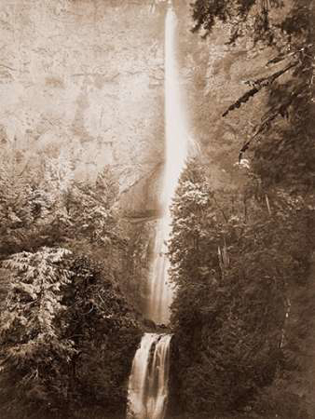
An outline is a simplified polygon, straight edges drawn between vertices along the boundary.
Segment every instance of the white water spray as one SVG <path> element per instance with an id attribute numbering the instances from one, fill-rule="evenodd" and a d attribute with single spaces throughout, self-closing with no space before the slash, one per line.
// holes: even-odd
<path id="1" fill-rule="evenodd" d="M 169 324 L 170 306 L 172 302 L 174 291 L 169 282 L 169 261 L 167 255 L 167 242 L 169 238 L 171 229 L 171 219 L 170 208 L 178 183 L 180 175 L 184 167 L 188 149 L 188 132 L 180 89 L 179 76 L 175 52 L 175 41 L 177 21 L 173 8 L 169 7 L 166 15 L 165 34 L 165 165 L 163 174 L 162 193 L 162 216 L 158 223 L 156 234 L 153 258 L 150 275 L 150 288 L 147 307 L 145 315 L 158 324 Z M 140 347 L 136 352 L 129 381 L 129 409 L 128 418 L 139 419 L 164 419 L 167 405 L 168 390 L 170 347 L 171 335 L 163 334 L 146 334 L 142 338 Z"/>
<path id="2" fill-rule="evenodd" d="M 171 7 L 167 11 L 165 30 L 165 162 L 162 187 L 162 217 L 158 223 L 157 227 L 154 250 L 154 254 L 150 276 L 150 287 L 146 315 L 152 320 L 159 324 L 168 324 L 170 313 L 170 306 L 173 299 L 174 290 L 169 282 L 169 274 L 168 276 L 169 262 L 167 256 L 167 242 L 170 236 L 171 222 L 170 206 L 178 184 L 179 178 L 184 166 L 187 155 L 188 145 L 188 131 L 186 119 L 180 87 L 180 79 L 175 52 L 176 50 L 175 45 L 177 21 L 175 13 Z"/>
<path id="3" fill-rule="evenodd" d="M 145 419 L 160 419 L 164 418 L 166 411 L 168 388 L 170 353 L 170 345 L 171 335 L 162 335 L 146 333 L 142 338 L 140 347 L 137 351 L 132 365 L 131 378 L 129 382 L 129 407 L 128 418 Z"/>

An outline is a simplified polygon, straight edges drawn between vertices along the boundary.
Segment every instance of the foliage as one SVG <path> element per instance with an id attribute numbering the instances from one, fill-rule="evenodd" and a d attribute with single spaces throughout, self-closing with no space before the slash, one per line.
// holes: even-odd
<path id="1" fill-rule="evenodd" d="M 173 324 L 177 349 L 177 362 L 173 367 L 178 383 L 178 397 L 183 410 L 191 415 L 211 415 L 220 412 L 242 412 L 253 399 L 258 390 L 273 383 L 282 357 L 283 333 L 289 302 L 289 288 L 303 283 L 307 269 L 309 250 L 303 237 L 307 233 L 309 214 L 305 209 L 302 197 L 293 198 L 283 191 L 275 191 L 267 197 L 262 191 L 258 191 L 250 185 L 243 197 L 217 197 L 212 191 L 198 161 L 191 161 L 182 177 L 173 206 L 173 228 L 169 249 L 172 266 L 171 276 L 177 287 L 177 294 L 173 306 Z"/>
<path id="2" fill-rule="evenodd" d="M 72 268 L 75 275 L 73 285 L 66 299 L 71 305 L 68 313 L 69 319 L 69 333 L 79 351 L 73 363 L 74 373 L 72 391 L 72 415 L 80 407 L 80 417 L 84 418 L 88 416 L 90 411 L 97 409 L 111 417 L 119 414 L 123 417 L 126 405 L 127 395 L 126 382 L 128 378 L 134 353 L 140 338 L 140 330 L 133 313 L 120 292 L 118 287 L 113 285 L 113 280 L 110 276 L 110 271 L 104 270 L 100 264 L 94 265 L 92 270 L 88 259 L 84 257 L 76 260 Z"/>
<path id="3" fill-rule="evenodd" d="M 43 176 L 40 167 L 26 173 L 21 172 L 14 158 L 4 153 L 2 157 L 3 163 L 0 173 L 1 242 L 0 247 L 0 255 L 6 256 L 23 250 L 32 251 L 46 245 L 53 246 L 67 243 L 69 246 L 84 242 L 97 246 L 118 246 L 123 247 L 125 243 L 122 232 L 118 227 L 117 218 L 114 207 L 118 194 L 117 182 L 109 168 L 105 167 L 94 182 L 79 182 L 74 180 L 71 170 L 71 166 L 64 156 L 54 159 L 48 159 L 44 163 Z"/>
<path id="4" fill-rule="evenodd" d="M 195 24 L 192 31 L 195 32 L 204 29 L 204 37 L 208 36 L 213 29 L 217 21 L 225 22 L 230 22 L 232 26 L 231 42 L 235 41 L 238 37 L 244 35 L 244 28 L 253 35 L 263 39 L 270 30 L 270 8 L 279 8 L 283 6 L 283 2 L 280 0 L 265 1 L 249 0 L 222 0 L 218 1 L 212 0 L 196 0 L 193 4 L 193 17 Z M 271 40 L 269 35 L 269 40 Z"/>
<path id="5" fill-rule="evenodd" d="M 1 319 L 1 414 L 8 418 L 54 417 L 77 417 L 78 406 L 85 415 L 90 411 L 97 408 L 104 414 L 123 413 L 126 402 L 126 394 L 125 381 L 128 376 L 132 359 L 139 337 L 138 326 L 131 311 L 118 289 L 114 287 L 111 276 L 100 265 L 92 264 L 87 258 L 81 257 L 77 258 L 68 251 L 60 248 L 44 248 L 34 253 L 23 253 L 14 255 L 2 264 L 11 277 L 9 292 Z"/>
<path id="6" fill-rule="evenodd" d="M 51 403 L 50 399 L 64 398 L 67 391 L 66 383 L 61 378 L 64 370 L 75 352 L 74 342 L 69 339 L 64 338 L 64 324 L 61 319 L 66 308 L 62 302 L 63 292 L 70 282 L 71 274 L 64 261 L 69 252 L 63 249 L 56 249 L 44 248 L 35 254 L 26 252 L 19 253 L 6 260 L 3 265 L 10 277 L 10 288 L 1 317 L 1 352 L 2 360 L 1 383 L 1 402 L 3 414 L 14 417 L 22 406 L 29 412 L 33 409 L 37 411 Z"/>
<path id="7" fill-rule="evenodd" d="M 0 170 L 0 213 L 1 253 L 12 253 L 24 238 L 27 230 L 31 225 L 34 220 L 35 215 L 32 210 L 32 201 L 30 198 L 32 194 L 32 188 L 27 177 L 20 174 L 16 170 L 14 158 L 9 159 L 7 155 L 2 155 L 2 164 Z"/>
<path id="8" fill-rule="evenodd" d="M 258 45 L 271 47 L 274 55 L 266 64 L 269 68 L 274 65 L 275 69 L 269 75 L 258 79 L 246 81 L 250 88 L 224 112 L 222 116 L 227 116 L 230 111 L 238 108 L 263 89 L 267 89 L 269 94 L 268 106 L 260 122 L 254 126 L 251 134 L 246 140 L 240 151 L 240 160 L 255 139 L 259 144 L 255 147 L 255 159 L 257 163 L 257 173 L 261 173 L 265 182 L 277 183 L 281 179 L 286 179 L 291 183 L 293 177 L 290 170 L 294 169 L 294 176 L 302 175 L 308 186 L 314 184 L 314 167 L 309 163 L 315 159 L 315 147 L 311 140 L 312 134 L 312 115 L 314 111 L 314 106 L 311 100 L 313 85 L 313 48 L 311 13 L 311 0 L 264 1 L 249 0 L 223 0 L 219 2 L 210 0 L 196 0 L 193 5 L 193 17 L 195 21 L 194 31 L 205 30 L 204 36 L 208 36 L 214 28 L 217 20 L 228 23 L 231 29 L 231 43 L 235 43 L 242 36 L 251 37 L 254 43 L 254 47 Z M 272 169 L 274 165 L 280 165 L 282 169 L 276 175 Z M 273 172 L 273 176 L 264 176 L 269 170 Z M 263 145 L 268 141 L 268 146 Z"/>
<path id="9" fill-rule="evenodd" d="M 253 80 L 248 80 L 249 89 L 222 114 L 226 118 L 229 113 L 249 103 L 250 99 L 264 89 L 268 94 L 265 112 L 248 137 L 240 151 L 239 161 L 248 149 L 252 149 L 249 187 L 244 197 L 243 210 L 244 226 L 239 224 L 240 214 L 235 216 L 233 229 L 240 240 L 230 243 L 225 237 L 229 267 L 234 259 L 230 256 L 239 247 L 238 260 L 246 264 L 251 263 L 253 278 L 263 275 L 262 266 L 270 277 L 271 266 L 276 266 L 275 276 L 280 278 L 278 293 L 280 299 L 274 302 L 281 312 L 282 303 L 287 316 L 283 320 L 281 343 L 274 378 L 265 386 L 258 386 L 249 401 L 247 408 L 256 417 L 306 418 L 314 416 L 313 386 L 308 377 L 314 366 L 313 358 L 314 342 L 309 339 L 314 327 L 314 313 L 313 304 L 314 288 L 308 271 L 310 255 L 315 246 L 311 238 L 314 230 L 314 198 L 313 191 L 315 175 L 315 148 L 313 138 L 313 117 L 314 113 L 313 92 L 314 43 L 312 27 L 313 13 L 311 0 L 259 1 L 240 0 L 213 2 L 209 0 L 197 0 L 193 3 L 194 31 L 201 31 L 205 37 L 210 35 L 219 20 L 230 28 L 230 44 L 236 45 L 241 37 L 252 38 L 252 47 L 258 51 L 267 46 L 272 54 L 266 65 L 270 70 L 269 75 Z M 220 250 L 220 265 L 224 266 L 224 251 Z M 256 311 L 262 299 L 261 295 L 252 310 Z M 234 351 L 234 347 L 226 352 L 226 361 Z M 244 239 L 248 235 L 253 238 L 246 246 Z M 227 206 L 220 202 L 225 214 L 229 212 Z M 244 289 L 246 293 L 252 289 L 252 285 L 247 284 Z M 218 225 L 218 230 L 224 232 L 225 226 Z M 257 243 L 261 243 L 261 250 L 257 253 Z M 248 340 L 255 336 L 254 322 L 253 331 Z M 182 336 L 179 341 L 182 345 L 185 341 Z M 258 265 L 258 253 L 262 261 Z M 274 319 L 282 319 L 274 313 Z M 174 308 L 177 316 L 178 306 Z M 229 365 L 228 372 L 234 368 Z"/>
<path id="10" fill-rule="evenodd" d="M 73 178 L 72 164 L 65 154 L 55 158 L 47 158 L 39 165 L 31 170 L 22 170 L 15 158 L 15 153 L 3 153 L 3 164 L 0 175 L 1 232 L 0 257 L 2 261 L 0 290 L 2 295 L 0 332 L 1 338 L 0 415 L 9 419 L 50 417 L 57 418 L 96 416 L 123 417 L 127 399 L 126 383 L 135 349 L 139 339 L 139 327 L 135 320 L 134 312 L 127 304 L 119 289 L 125 264 L 126 240 L 119 224 L 119 214 L 115 208 L 118 195 L 117 181 L 108 167 L 92 182 L 79 182 Z"/>
<path id="11" fill-rule="evenodd" d="M 117 183 L 114 180 L 112 174 L 107 167 L 98 177 L 94 185 L 91 185 L 77 182 L 73 184 L 71 190 L 69 190 L 65 196 L 65 208 L 67 212 L 68 220 L 66 227 L 66 235 L 65 239 L 75 237 L 75 240 L 87 239 L 91 243 L 104 246 L 105 245 L 118 244 L 123 245 L 123 240 L 120 239 L 121 233 L 117 228 L 117 218 L 113 209 L 118 193 Z M 55 219 L 55 226 L 60 220 Z"/>

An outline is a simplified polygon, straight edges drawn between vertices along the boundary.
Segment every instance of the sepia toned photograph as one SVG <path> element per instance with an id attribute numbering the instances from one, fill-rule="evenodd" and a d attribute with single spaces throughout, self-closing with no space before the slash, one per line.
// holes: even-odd
<path id="1" fill-rule="evenodd" d="M 313 0 L 0 0 L 0 419 L 315 419 L 315 5 Z"/>

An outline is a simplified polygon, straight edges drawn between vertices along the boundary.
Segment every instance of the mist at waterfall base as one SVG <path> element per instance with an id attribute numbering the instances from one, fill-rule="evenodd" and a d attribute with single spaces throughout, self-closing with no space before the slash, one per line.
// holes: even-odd
<path id="1" fill-rule="evenodd" d="M 167 255 L 167 243 L 171 230 L 171 217 L 170 208 L 187 155 L 188 143 L 188 129 L 181 95 L 178 70 L 175 51 L 175 45 L 177 21 L 175 13 L 172 7 L 168 7 L 165 24 L 165 163 L 164 167 L 161 199 L 162 215 L 157 225 L 153 258 L 149 278 L 150 286 L 145 316 L 158 324 L 168 325 L 170 316 L 170 306 L 173 299 L 174 291 L 169 281 L 169 261 Z M 137 419 L 164 419 L 167 407 L 170 352 L 170 343 L 173 335 L 167 334 L 145 333 L 142 338 L 140 346 L 135 355 L 129 380 L 128 396 L 129 402 L 127 417 Z"/>

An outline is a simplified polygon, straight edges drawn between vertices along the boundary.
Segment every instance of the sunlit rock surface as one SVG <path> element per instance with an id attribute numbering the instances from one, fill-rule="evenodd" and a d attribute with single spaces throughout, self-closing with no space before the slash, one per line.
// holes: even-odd
<path id="1" fill-rule="evenodd" d="M 193 33 L 189 30 L 193 25 L 191 21 L 189 0 L 183 8 L 178 4 L 177 10 L 180 15 L 179 57 L 181 68 L 181 75 L 186 93 L 190 119 L 193 130 L 192 134 L 199 145 L 200 155 L 211 179 L 212 187 L 216 190 L 227 190 L 241 187 L 244 179 L 244 172 L 237 166 L 239 151 L 244 143 L 249 137 L 255 124 L 258 123 L 264 111 L 262 104 L 265 99 L 263 91 L 240 108 L 223 118 L 222 113 L 250 88 L 244 82 L 268 75 L 274 70 L 264 66 L 268 60 L 268 51 L 263 52 L 253 48 L 248 39 L 241 40 L 234 46 L 228 45 L 229 37 L 228 27 L 217 24 L 212 33 L 206 40 L 201 38 L 202 33 Z"/>
<path id="2" fill-rule="evenodd" d="M 132 213 L 145 209 L 154 210 L 161 164 L 163 163 L 164 129 L 163 95 L 164 91 L 164 28 L 165 2 L 149 0 L 120 1 L 84 0 L 12 0 L 0 3 L 0 122 L 5 141 L 22 151 L 25 162 L 37 153 L 56 155 L 61 150 L 73 160 L 76 176 L 81 179 L 95 177 L 105 164 L 111 164 L 119 177 L 122 192 L 134 187 L 136 192 L 123 197 L 125 206 Z M 256 76 L 255 69 L 260 68 L 263 57 L 252 57 L 246 53 L 247 43 L 236 48 L 232 57 L 225 43 L 228 35 L 219 30 L 207 41 L 202 41 L 198 35 L 190 33 L 191 22 L 189 1 L 175 2 L 180 24 L 178 40 L 182 79 L 187 93 L 188 107 L 194 127 L 194 136 L 206 152 L 208 163 L 212 165 L 214 184 L 220 185 L 230 179 L 227 173 L 232 160 L 237 161 L 237 145 L 244 140 L 237 135 L 243 111 L 255 122 L 255 99 L 235 116 L 220 119 L 221 112 L 247 88 L 242 81 Z"/>
<path id="3" fill-rule="evenodd" d="M 0 2 L 0 145 L 20 151 L 20 165 L 33 165 L 45 156 L 61 156 L 71 161 L 76 179 L 94 179 L 106 164 L 111 164 L 119 180 L 121 193 L 120 204 L 125 221 L 130 224 L 130 236 L 136 240 L 130 249 L 139 259 L 125 278 L 131 295 L 138 295 L 140 305 L 144 305 L 147 275 L 153 250 L 152 226 L 160 215 L 161 176 L 163 172 L 164 156 L 164 25 L 166 2 L 154 0 L 11 0 Z M 248 129 L 260 120 L 262 94 L 223 119 L 222 114 L 247 88 L 243 81 L 255 78 L 266 59 L 265 55 L 254 55 L 246 40 L 233 50 L 225 44 L 229 35 L 218 27 L 206 42 L 191 32 L 190 0 L 174 1 L 178 22 L 176 44 L 182 94 L 186 104 L 187 116 L 191 123 L 191 134 L 198 145 L 204 164 L 208 169 L 213 188 L 218 190 L 239 187 L 242 180 L 242 172 L 237 165 L 238 153 L 245 140 L 240 133 L 245 125 Z M 146 231 L 151 233 L 144 237 Z"/>
<path id="4" fill-rule="evenodd" d="M 1 42 L 0 57 L 0 122 L 8 142 L 21 150 L 26 159 L 37 153 L 54 154 L 64 150 L 75 163 L 75 174 L 79 178 L 95 177 L 105 164 L 112 164 L 118 176 L 123 191 L 146 177 L 150 177 L 162 159 L 163 137 L 163 35 L 164 7 L 152 8 L 152 1 L 54 0 L 11 0 L 0 3 L 0 36 Z"/>

